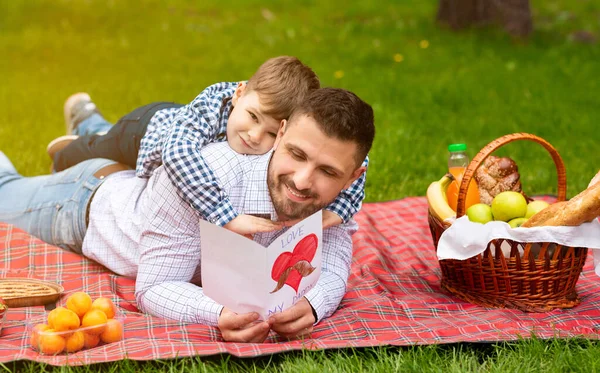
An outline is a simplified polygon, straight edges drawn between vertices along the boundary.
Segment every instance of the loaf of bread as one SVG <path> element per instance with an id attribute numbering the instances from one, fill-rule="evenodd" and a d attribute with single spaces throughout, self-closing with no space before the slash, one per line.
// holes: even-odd
<path id="1" fill-rule="evenodd" d="M 545 208 L 529 218 L 526 222 L 521 225 L 521 227 L 529 227 L 545 225 L 544 222 L 551 218 L 559 211 L 565 207 L 568 202 L 566 201 L 560 201 L 562 202 L 557 202 Z"/>
<path id="2" fill-rule="evenodd" d="M 595 182 L 585 190 L 568 201 L 556 203 L 539 212 L 522 225 L 524 227 L 547 226 L 577 226 L 583 223 L 591 221 L 600 215 L 600 182 Z"/>
<path id="3" fill-rule="evenodd" d="M 491 205 L 493 198 L 498 194 L 505 191 L 512 191 L 521 192 L 521 187 L 520 176 L 517 164 L 511 159 L 507 157 L 488 156 L 475 173 L 474 177 L 478 185 L 480 196 L 480 202 Z"/>
<path id="4" fill-rule="evenodd" d="M 600 182 L 600 170 L 592 179 L 589 184 L 588 187 L 588 188 L 597 183 Z"/>

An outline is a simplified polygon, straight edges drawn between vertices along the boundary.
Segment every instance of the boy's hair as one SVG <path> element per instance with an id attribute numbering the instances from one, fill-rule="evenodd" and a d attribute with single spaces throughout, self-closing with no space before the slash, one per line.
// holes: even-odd
<path id="1" fill-rule="evenodd" d="M 371 148 L 375 136 L 374 115 L 372 107 L 350 91 L 337 88 L 321 88 L 311 92 L 306 99 L 293 113 L 288 122 L 293 125 L 294 120 L 303 115 L 313 118 L 316 123 L 326 135 L 344 141 L 350 141 L 357 144 L 357 150 L 355 156 L 357 167 L 361 165 Z"/>
<path id="2" fill-rule="evenodd" d="M 297 57 L 283 56 L 279 56 L 268 60 L 260 66 L 254 75 L 248 80 L 246 88 L 247 92 L 256 91 L 259 95 L 261 103 L 265 109 L 264 113 L 279 120 L 288 118 L 296 107 L 305 99 L 308 93 L 320 87 L 320 83 L 318 78 L 311 68 L 305 65 Z"/>

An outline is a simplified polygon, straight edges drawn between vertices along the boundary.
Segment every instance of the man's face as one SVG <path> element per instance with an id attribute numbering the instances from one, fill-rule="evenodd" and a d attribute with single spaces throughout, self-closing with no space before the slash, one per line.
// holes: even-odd
<path id="1" fill-rule="evenodd" d="M 294 124 L 286 123 L 286 128 L 280 128 L 275 145 L 275 150 L 270 161 L 267 180 L 270 194 L 274 206 L 280 220 L 291 220 L 302 219 L 323 208 L 333 201 L 342 189 L 348 188 L 364 171 L 364 167 L 357 168 L 355 161 L 355 153 L 358 146 L 353 142 L 343 141 L 329 137 L 321 131 L 314 120 L 306 115 L 294 119 Z"/>
<path id="2" fill-rule="evenodd" d="M 256 91 L 249 91 L 245 90 L 245 85 L 240 85 L 236 91 L 232 100 L 233 108 L 228 121 L 226 130 L 228 143 L 234 151 L 243 154 L 264 154 L 272 148 L 281 122 L 272 117 L 265 115 L 261 105 L 259 96 Z"/>

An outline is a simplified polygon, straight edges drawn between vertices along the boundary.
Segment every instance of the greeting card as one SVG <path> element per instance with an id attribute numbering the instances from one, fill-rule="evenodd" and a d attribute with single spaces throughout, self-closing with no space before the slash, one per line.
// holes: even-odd
<path id="1" fill-rule="evenodd" d="M 275 313 L 282 312 L 293 305 L 315 286 L 321 272 L 322 248 L 322 212 L 318 211 L 280 234 L 267 248 L 245 237 L 205 221 L 200 221 L 201 237 L 201 259 L 202 285 L 205 294 L 217 302 L 237 313 L 258 312 L 263 320 Z"/>

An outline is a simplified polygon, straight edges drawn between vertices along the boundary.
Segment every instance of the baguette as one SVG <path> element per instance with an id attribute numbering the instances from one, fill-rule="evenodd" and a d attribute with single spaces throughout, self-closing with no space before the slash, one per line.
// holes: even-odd
<path id="1" fill-rule="evenodd" d="M 600 171 L 599 171 L 590 182 L 588 186 L 588 188 L 599 182 L 600 182 Z"/>
<path id="2" fill-rule="evenodd" d="M 542 226 L 544 222 L 551 218 L 559 211 L 564 208 L 568 201 L 560 201 L 562 202 L 557 202 L 545 208 L 529 218 L 526 222 L 521 225 L 521 227 L 527 227 Z"/>
<path id="3" fill-rule="evenodd" d="M 577 226 L 583 223 L 591 221 L 600 215 L 600 182 L 596 182 L 591 186 L 568 201 L 556 203 L 548 207 L 532 217 L 525 223 L 521 226 L 529 227 L 542 226 Z M 547 218 L 542 217 L 536 218 L 536 216 L 543 213 Z M 551 211 L 545 211 L 553 207 Z"/>

